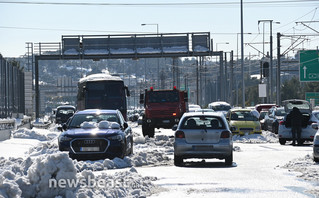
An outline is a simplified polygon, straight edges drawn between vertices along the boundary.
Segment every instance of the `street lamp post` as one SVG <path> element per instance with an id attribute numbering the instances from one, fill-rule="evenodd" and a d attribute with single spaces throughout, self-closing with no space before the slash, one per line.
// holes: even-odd
<path id="1" fill-rule="evenodd" d="M 269 102 L 272 102 L 273 98 L 273 43 L 272 28 L 273 20 L 260 20 L 259 19 L 258 24 L 261 22 L 266 23 L 264 22 L 269 22 L 270 24 L 270 73 L 269 71 L 270 80 L 269 78 L 270 84 L 270 95 Z M 280 24 L 280 22 L 279 22 L 275 22 L 273 23 Z"/>
<path id="2" fill-rule="evenodd" d="M 159 62 L 159 58 L 157 58 L 157 73 L 158 71 L 157 78 L 157 86 L 160 87 L 160 75 Z M 156 30 L 157 33 L 157 37 L 159 33 L 159 24 L 155 23 L 147 23 L 147 24 L 145 23 L 143 24 L 141 24 L 141 26 L 152 25 L 156 25 L 157 32 Z M 163 90 L 163 87 L 162 88 Z"/>
<path id="3" fill-rule="evenodd" d="M 236 58 L 237 56 L 236 66 L 236 70 L 238 68 L 238 64 L 239 54 L 239 48 L 238 41 L 238 37 L 241 33 L 237 33 L 237 53 Z M 236 99 L 236 103 L 238 106 L 238 92 L 237 90 Z M 251 33 L 242 33 L 244 34 L 253 34 Z M 242 79 L 243 80 L 244 80 L 243 76 Z M 243 84 L 244 86 L 244 81 Z M 238 85 L 237 86 L 238 88 Z"/>

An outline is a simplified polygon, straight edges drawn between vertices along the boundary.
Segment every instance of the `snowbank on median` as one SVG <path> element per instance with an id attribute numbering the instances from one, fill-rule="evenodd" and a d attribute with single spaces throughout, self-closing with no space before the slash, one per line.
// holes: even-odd
<path id="1" fill-rule="evenodd" d="M 242 136 L 236 135 L 233 136 L 233 141 L 237 143 L 249 143 L 253 144 L 264 143 L 277 143 L 279 142 L 278 137 L 277 135 L 268 131 L 263 131 L 262 134 L 255 134 Z"/>

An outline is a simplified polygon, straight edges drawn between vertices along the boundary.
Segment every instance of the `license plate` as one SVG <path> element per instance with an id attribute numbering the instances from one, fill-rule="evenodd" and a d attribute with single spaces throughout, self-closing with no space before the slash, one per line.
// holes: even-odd
<path id="1" fill-rule="evenodd" d="M 93 152 L 100 151 L 99 147 L 80 147 L 80 151 L 85 152 Z"/>
<path id="2" fill-rule="evenodd" d="M 192 148 L 196 151 L 208 151 L 213 150 L 213 146 L 195 146 Z"/>
<path id="3" fill-rule="evenodd" d="M 163 120 L 163 123 L 167 123 L 166 124 L 171 122 L 169 121 L 171 120 Z"/>

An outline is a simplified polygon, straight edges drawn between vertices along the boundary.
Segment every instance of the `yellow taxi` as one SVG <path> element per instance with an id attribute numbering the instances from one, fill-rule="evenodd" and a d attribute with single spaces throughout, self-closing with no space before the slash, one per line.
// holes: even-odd
<path id="1" fill-rule="evenodd" d="M 257 134 L 261 134 L 262 132 L 260 123 L 257 117 L 253 114 L 251 109 L 232 109 L 230 110 L 229 110 L 225 118 L 229 121 L 228 122 L 233 134 L 236 135 L 244 135 Z"/>

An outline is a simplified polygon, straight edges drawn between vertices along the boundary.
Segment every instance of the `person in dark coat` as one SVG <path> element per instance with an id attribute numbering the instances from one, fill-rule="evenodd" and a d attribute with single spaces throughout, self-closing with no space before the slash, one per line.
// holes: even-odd
<path id="1" fill-rule="evenodd" d="M 297 140 L 299 146 L 301 143 L 301 133 L 302 121 L 303 117 L 301 113 L 297 107 L 294 107 L 292 111 L 289 114 L 292 130 L 293 145 L 295 145 L 296 139 L 296 134 L 297 136 Z"/>

